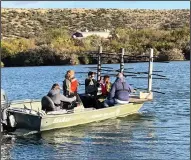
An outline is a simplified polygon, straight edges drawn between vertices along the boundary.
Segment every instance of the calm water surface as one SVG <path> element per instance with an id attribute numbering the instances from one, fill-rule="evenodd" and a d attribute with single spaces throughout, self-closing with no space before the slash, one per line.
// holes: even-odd
<path id="1" fill-rule="evenodd" d="M 95 160 L 106 159 L 110 160 L 114 159 L 141 160 L 168 160 L 172 159 L 181 160 L 186 160 L 190 159 L 190 64 L 187 60 L 186 62 L 154 63 L 154 70 L 163 70 L 162 74 L 167 76 L 171 80 L 153 80 L 153 85 L 156 90 L 167 93 L 165 95 L 154 93 L 154 100 L 144 104 L 139 114 L 122 118 L 115 119 L 74 127 L 42 133 L 41 135 L 34 134 L 4 135 L 2 139 L 2 144 L 1 148 L 2 159 L 14 159 L 18 160 L 23 159 L 45 159 L 49 160 L 58 159 L 74 159 Z M 78 66 L 41 67 L 11 68 L 3 68 L 1 79 L 2 86 L 7 92 L 10 100 L 23 99 L 39 99 L 47 93 L 53 83 L 57 82 L 61 84 L 66 70 L 73 69 L 76 71 L 88 71 L 88 66 L 80 65 Z M 127 78 L 128 82 L 135 87 L 147 88 L 147 79 L 141 79 Z M 134 64 L 126 64 L 125 68 L 135 68 L 130 71 L 147 71 L 148 67 L 148 63 L 138 63 Z M 83 83 L 86 75 L 77 73 L 76 77 Z M 120 64 L 115 64 L 111 65 L 104 65 L 118 69 Z M 84 92 L 84 86 L 80 86 L 80 91 Z"/>

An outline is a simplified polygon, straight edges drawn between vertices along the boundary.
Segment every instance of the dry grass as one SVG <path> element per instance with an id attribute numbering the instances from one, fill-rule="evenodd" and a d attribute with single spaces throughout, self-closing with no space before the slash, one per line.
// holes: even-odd
<path id="1" fill-rule="evenodd" d="M 2 34 L 3 38 L 11 38 L 20 37 L 29 38 L 38 36 L 42 32 L 49 29 L 63 27 L 67 27 L 72 32 L 79 30 L 83 30 L 87 29 L 91 31 L 97 31 L 107 29 L 111 30 L 119 27 L 123 28 L 127 28 L 140 29 L 144 28 L 169 29 L 180 28 L 186 25 L 189 25 L 190 14 L 188 9 L 176 10 L 159 10 L 129 9 L 8 9 L 2 8 Z"/>

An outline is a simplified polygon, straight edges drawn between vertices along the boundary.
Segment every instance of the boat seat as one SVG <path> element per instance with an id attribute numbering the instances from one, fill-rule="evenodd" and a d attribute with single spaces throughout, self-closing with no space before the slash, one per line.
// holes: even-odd
<path id="1" fill-rule="evenodd" d="M 54 111 L 55 109 L 56 108 L 57 108 L 54 104 L 50 97 L 46 96 L 44 96 L 41 101 L 42 109 L 42 110 L 47 111 Z"/>

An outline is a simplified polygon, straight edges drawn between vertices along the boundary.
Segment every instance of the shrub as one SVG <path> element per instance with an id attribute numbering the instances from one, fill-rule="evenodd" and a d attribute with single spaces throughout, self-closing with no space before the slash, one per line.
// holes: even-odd
<path id="1" fill-rule="evenodd" d="M 187 60 L 190 60 L 190 42 L 187 42 L 185 46 L 183 46 L 183 51 L 184 55 Z"/>
<path id="2" fill-rule="evenodd" d="M 19 52 L 23 52 L 28 50 L 29 49 L 35 48 L 35 44 L 33 39 L 27 40 L 29 39 L 20 38 L 22 39 L 18 39 L 4 40 L 2 42 L 2 59 L 6 57 L 7 56 L 11 56 L 17 54 Z"/>
<path id="3" fill-rule="evenodd" d="M 166 50 L 162 51 L 160 55 L 159 53 L 159 57 L 161 58 L 161 60 L 171 61 L 178 60 L 185 60 L 184 56 L 182 52 L 182 50 L 176 48 L 172 48 L 174 49 Z"/>

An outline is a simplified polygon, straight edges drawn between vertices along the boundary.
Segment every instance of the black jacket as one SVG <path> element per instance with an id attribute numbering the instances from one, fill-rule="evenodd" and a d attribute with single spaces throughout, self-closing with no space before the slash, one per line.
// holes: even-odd
<path id="1" fill-rule="evenodd" d="M 87 78 L 86 80 L 85 78 L 85 93 L 88 94 L 97 94 L 99 85 L 99 83 L 96 83 L 98 82 L 94 79 L 90 80 L 92 79 Z M 91 84 L 91 80 L 93 83 L 94 84 Z"/>

